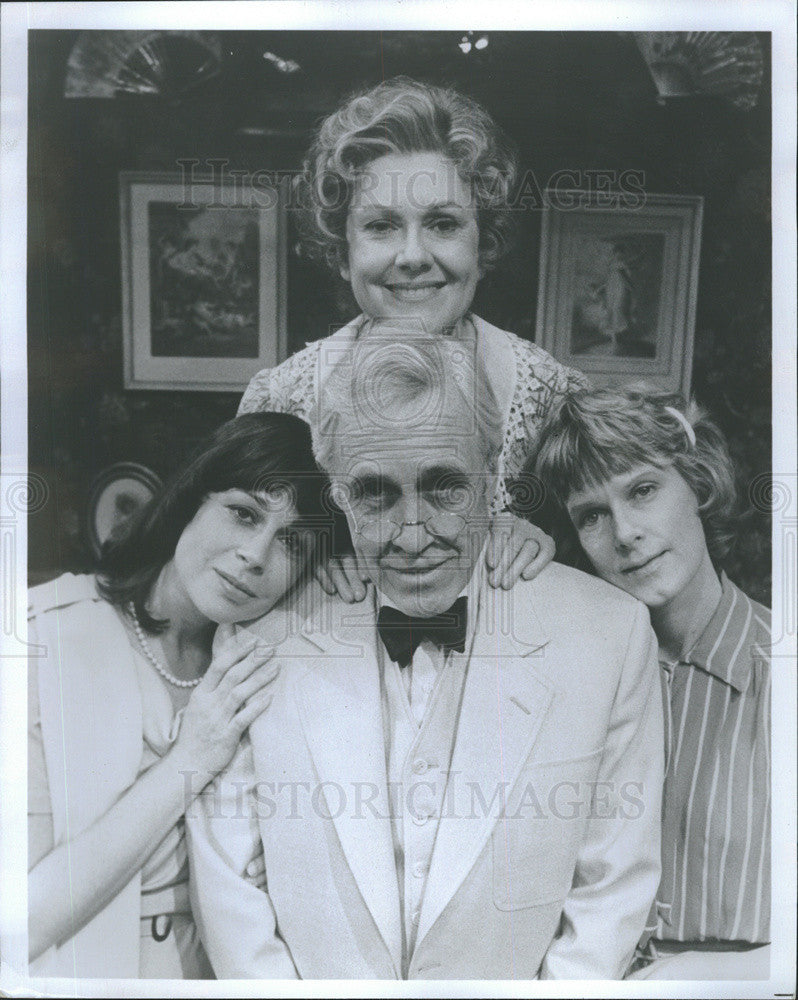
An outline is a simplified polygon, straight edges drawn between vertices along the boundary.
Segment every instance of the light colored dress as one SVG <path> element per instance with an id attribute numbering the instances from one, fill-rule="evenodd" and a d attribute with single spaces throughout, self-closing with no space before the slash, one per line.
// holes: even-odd
<path id="1" fill-rule="evenodd" d="M 476 334 L 476 348 L 482 359 L 484 368 L 504 417 L 504 440 L 500 459 L 499 482 L 493 502 L 493 512 L 507 509 L 510 499 L 507 482 L 520 474 L 531 456 L 540 426 L 553 402 L 563 395 L 589 386 L 587 379 L 580 373 L 564 366 L 536 345 L 470 314 L 461 323 L 454 335 L 467 335 L 473 329 Z M 367 317 L 362 315 L 329 337 L 311 343 L 274 369 L 263 369 L 252 378 L 240 404 L 239 413 L 271 410 L 293 414 L 309 423 L 324 378 L 340 360 L 349 345 L 357 339 L 367 322 Z"/>
<path id="2" fill-rule="evenodd" d="M 34 859 L 90 826 L 143 773 L 167 752 L 177 735 L 180 720 L 165 685 L 148 660 L 130 644 L 128 634 L 114 609 L 98 595 L 93 576 L 66 575 L 31 590 L 29 602 L 29 638 L 44 654 L 29 659 L 28 776 L 29 855 Z M 188 890 L 188 867 L 183 818 L 166 833 L 141 871 L 105 909 L 60 947 L 53 947 L 30 964 L 31 976 L 158 978 L 214 978 L 192 919 Z"/>

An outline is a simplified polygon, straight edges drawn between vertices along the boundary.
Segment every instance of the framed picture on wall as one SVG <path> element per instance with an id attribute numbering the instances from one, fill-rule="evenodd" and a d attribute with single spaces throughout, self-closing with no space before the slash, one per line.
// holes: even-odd
<path id="1" fill-rule="evenodd" d="M 542 226 L 536 342 L 562 362 L 586 373 L 595 386 L 609 386 L 643 378 L 687 396 L 690 390 L 703 202 L 700 196 L 644 195 L 638 205 L 609 204 L 607 192 L 547 191 Z"/>
<path id="2" fill-rule="evenodd" d="M 91 549 L 95 557 L 99 557 L 105 542 L 125 529 L 126 525 L 155 494 L 161 486 L 161 481 L 155 473 L 140 464 L 128 462 L 120 462 L 106 468 L 95 478 L 90 487 L 86 516 L 86 532 Z"/>
<path id="3" fill-rule="evenodd" d="M 271 187 L 259 177 L 256 185 L 236 174 L 235 183 L 176 174 L 123 172 L 120 179 L 122 287 L 125 389 L 147 389 L 241 391 L 258 369 L 275 366 L 286 356 L 285 203 L 278 186 Z"/>

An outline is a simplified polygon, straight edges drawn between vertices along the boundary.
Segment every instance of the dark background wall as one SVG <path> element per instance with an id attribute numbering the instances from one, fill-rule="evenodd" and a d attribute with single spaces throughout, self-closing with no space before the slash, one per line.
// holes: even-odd
<path id="1" fill-rule="evenodd" d="M 748 502 L 749 484 L 770 470 L 771 271 L 769 58 L 767 36 L 761 36 L 766 55 L 765 77 L 757 107 L 744 112 L 722 98 L 698 96 L 658 103 L 650 75 L 630 36 L 615 33 L 543 32 L 490 33 L 488 48 L 465 56 L 457 47 L 459 32 L 222 32 L 224 60 L 221 75 L 177 98 L 120 95 L 112 99 L 67 99 L 63 97 L 66 65 L 76 32 L 31 32 L 29 106 L 29 449 L 31 470 L 47 478 L 50 501 L 29 519 L 29 565 L 32 582 L 92 566 L 85 525 L 88 488 L 95 475 L 114 461 L 137 461 L 163 476 L 209 431 L 236 412 L 239 394 L 129 391 L 123 389 L 118 184 L 120 170 L 177 170 L 179 158 L 224 158 L 233 169 L 296 170 L 314 124 L 349 91 L 400 73 L 457 86 L 481 100 L 518 145 L 523 165 L 542 185 L 558 170 L 642 171 L 647 192 L 702 194 L 705 200 L 692 392 L 710 409 L 728 436 L 737 465 L 745 513 L 739 545 L 728 561 L 729 574 L 756 598 L 770 602 L 769 519 Z M 475 311 L 498 325 L 534 340 L 541 213 L 531 209 L 520 213 L 518 245 L 501 271 L 481 283 Z M 296 254 L 294 230 L 289 235 L 288 288 L 289 353 L 352 317 L 357 310 L 346 287 Z M 265 50 L 300 63 L 299 73 L 282 74 L 262 56 Z"/>

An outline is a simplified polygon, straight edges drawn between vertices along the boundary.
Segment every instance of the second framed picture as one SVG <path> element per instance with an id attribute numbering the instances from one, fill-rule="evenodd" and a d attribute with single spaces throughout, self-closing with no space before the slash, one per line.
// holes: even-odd
<path id="1" fill-rule="evenodd" d="M 687 396 L 690 388 L 703 202 L 699 196 L 646 195 L 636 207 L 607 206 L 607 194 L 599 196 L 582 191 L 547 192 L 542 231 L 536 341 L 560 361 L 585 372 L 596 386 L 616 385 L 643 378 Z"/>
<path id="2" fill-rule="evenodd" d="M 279 189 L 259 182 L 257 187 L 236 176 L 235 185 L 162 173 L 121 173 L 120 182 L 123 318 L 125 387 L 131 389 L 208 390 L 233 392 L 243 389 L 256 371 L 277 365 L 285 356 L 286 259 L 284 202 Z"/>

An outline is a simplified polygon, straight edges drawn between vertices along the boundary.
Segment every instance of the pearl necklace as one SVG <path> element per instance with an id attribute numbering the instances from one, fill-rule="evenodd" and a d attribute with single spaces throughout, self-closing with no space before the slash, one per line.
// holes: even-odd
<path id="1" fill-rule="evenodd" d="M 157 671 L 166 681 L 179 688 L 193 688 L 200 684 L 201 678 L 190 680 L 182 680 L 176 677 L 165 668 L 153 653 L 146 639 L 136 613 L 134 604 L 131 600 L 128 605 L 128 610 L 132 618 L 134 630 L 144 654 Z"/>

